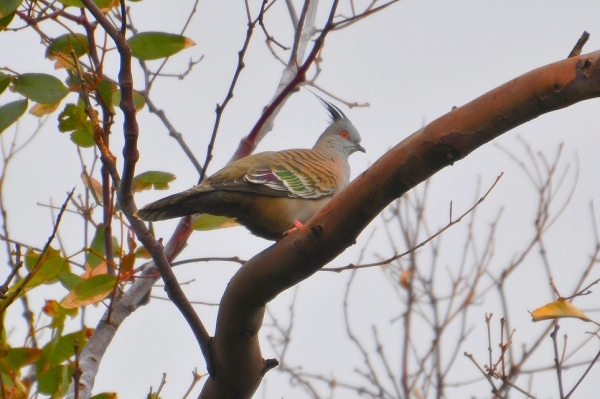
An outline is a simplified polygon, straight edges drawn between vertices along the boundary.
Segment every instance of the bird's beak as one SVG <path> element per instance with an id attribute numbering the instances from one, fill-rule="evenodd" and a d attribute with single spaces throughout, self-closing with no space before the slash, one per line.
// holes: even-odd
<path id="1" fill-rule="evenodd" d="M 361 152 L 366 153 L 366 152 L 365 148 L 360 145 L 361 144 L 356 143 L 356 149 Z"/>

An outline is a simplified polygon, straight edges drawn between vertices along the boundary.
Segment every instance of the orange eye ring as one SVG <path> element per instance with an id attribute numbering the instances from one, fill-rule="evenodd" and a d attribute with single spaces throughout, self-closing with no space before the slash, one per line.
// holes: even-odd
<path id="1" fill-rule="evenodd" d="M 344 130 L 342 131 L 338 134 L 342 137 L 347 139 L 349 136 L 348 132 Z"/>

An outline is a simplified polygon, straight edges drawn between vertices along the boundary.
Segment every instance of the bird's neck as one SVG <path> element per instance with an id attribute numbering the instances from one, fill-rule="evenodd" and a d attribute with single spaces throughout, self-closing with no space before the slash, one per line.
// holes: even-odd
<path id="1" fill-rule="evenodd" d="M 350 179 L 350 167 L 348 161 L 348 157 L 339 146 L 337 146 L 331 141 L 324 140 L 316 143 L 313 149 L 319 151 L 332 160 L 336 165 L 341 173 L 342 179 L 342 183 L 340 189 L 347 185 Z"/>

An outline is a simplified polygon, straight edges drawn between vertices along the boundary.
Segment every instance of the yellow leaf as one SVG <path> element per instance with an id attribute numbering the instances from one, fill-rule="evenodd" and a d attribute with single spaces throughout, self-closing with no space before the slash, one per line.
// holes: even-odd
<path id="1" fill-rule="evenodd" d="M 557 318 L 564 318 L 566 317 L 577 318 L 587 322 L 592 321 L 580 310 L 569 302 L 563 299 L 559 299 L 559 300 L 549 303 L 531 312 L 530 313 L 534 322 Z"/>
<path id="2" fill-rule="evenodd" d="M 52 103 L 47 104 L 37 103 L 30 109 L 29 113 L 37 117 L 41 117 L 45 115 L 49 114 L 53 112 L 58 108 L 61 103 L 60 99 L 58 102 Z"/>

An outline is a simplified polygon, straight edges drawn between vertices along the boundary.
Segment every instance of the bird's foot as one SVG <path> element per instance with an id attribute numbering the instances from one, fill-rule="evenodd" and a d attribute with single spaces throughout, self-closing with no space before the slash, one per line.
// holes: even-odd
<path id="1" fill-rule="evenodd" d="M 283 233 L 283 237 L 284 237 L 290 234 L 294 231 L 298 229 L 304 225 L 299 221 L 297 220 L 293 222 L 292 228 L 288 230 Z"/>

